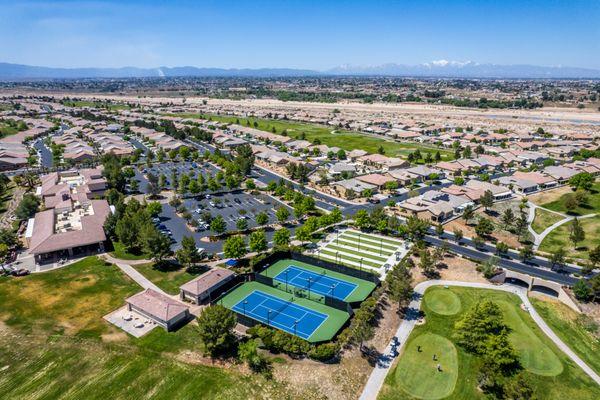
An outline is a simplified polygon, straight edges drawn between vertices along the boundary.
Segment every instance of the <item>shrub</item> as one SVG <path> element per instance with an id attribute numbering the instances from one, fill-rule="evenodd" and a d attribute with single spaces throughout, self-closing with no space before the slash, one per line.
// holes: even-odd
<path id="1" fill-rule="evenodd" d="M 314 347 L 309 351 L 308 356 L 312 359 L 319 361 L 328 361 L 336 357 L 339 351 L 339 344 L 332 342 L 323 344 Z"/>

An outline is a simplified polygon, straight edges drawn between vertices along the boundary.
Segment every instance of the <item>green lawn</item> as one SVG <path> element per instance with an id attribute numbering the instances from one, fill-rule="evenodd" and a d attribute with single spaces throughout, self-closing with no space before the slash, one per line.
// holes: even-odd
<path id="1" fill-rule="evenodd" d="M 113 252 L 110 253 L 110 255 L 116 258 L 126 260 L 141 260 L 146 258 L 146 255 L 139 253 L 132 253 L 127 250 L 124 245 L 117 241 L 113 241 Z"/>
<path id="2" fill-rule="evenodd" d="M 562 215 L 551 212 L 540 208 L 535 208 L 535 217 L 531 225 L 532 229 L 539 234 L 543 232 L 547 228 L 564 218 Z"/>
<path id="3" fill-rule="evenodd" d="M 68 107 L 86 107 L 103 108 L 108 105 L 108 109 L 112 111 L 119 110 L 127 110 L 131 108 L 129 105 L 120 103 L 114 103 L 86 101 L 64 101 L 64 105 Z"/>
<path id="4" fill-rule="evenodd" d="M 346 254 L 341 253 L 338 251 L 328 248 L 323 248 L 319 250 L 319 254 L 330 255 L 328 256 L 336 257 L 337 255 L 337 260 L 342 264 L 347 265 L 353 268 L 359 269 L 359 266 L 361 262 L 361 256 L 350 256 Z M 382 263 L 378 263 L 362 258 L 362 265 L 371 267 L 376 268 L 380 268 L 382 265 Z M 356 263 L 356 265 L 351 265 L 344 261 L 350 261 Z M 333 261 L 328 259 L 326 260 Z"/>
<path id="5" fill-rule="evenodd" d="M 239 118 L 234 116 L 206 115 L 190 113 L 182 113 L 180 114 L 166 114 L 164 115 L 186 118 L 194 118 L 211 119 L 216 122 L 227 123 L 239 123 L 246 126 L 248 120 L 253 128 L 256 121 L 257 125 L 256 129 L 271 132 L 282 133 L 285 129 L 289 137 L 298 138 L 303 133 L 306 140 L 311 142 L 318 138 L 321 143 L 331 147 L 335 146 L 348 151 L 356 149 L 361 149 L 371 153 L 377 153 L 380 146 L 384 149 L 386 155 L 404 157 L 418 148 L 423 155 L 428 152 L 433 155 L 439 150 L 443 160 L 453 160 L 453 153 L 449 151 L 416 143 L 400 143 L 393 140 L 358 132 L 345 130 L 323 125 L 287 121 L 253 118 Z"/>
<path id="6" fill-rule="evenodd" d="M 453 341 L 454 324 L 466 310 L 470 309 L 476 302 L 488 299 L 497 303 L 504 312 L 505 321 L 511 329 L 510 339 L 519 353 L 524 376 L 534 389 L 538 399 L 596 399 L 600 397 L 600 388 L 543 334 L 529 315 L 519 307 L 520 301 L 517 296 L 505 292 L 467 288 L 451 287 L 447 289 L 437 288 L 427 289 L 422 307 L 426 317 L 426 323 L 416 327 L 406 343 L 397 363 L 388 374 L 379 398 L 384 400 L 411 399 L 483 399 L 484 395 L 477 389 L 477 374 L 483 360 L 466 352 Z M 431 309 L 431 303 L 438 309 L 441 300 L 439 290 L 450 291 L 459 298 L 461 306 L 458 313 L 451 315 L 444 315 Z M 437 363 L 441 363 L 442 373 L 435 369 Z M 440 360 L 434 363 L 432 353 L 436 354 Z M 418 352 L 418 344 L 422 351 Z"/>
<path id="7" fill-rule="evenodd" d="M 133 267 L 166 292 L 172 294 L 178 294 L 180 286 L 196 277 L 206 270 L 200 270 L 196 273 L 190 273 L 184 268 L 177 265 L 169 265 L 160 269 L 155 267 L 155 263 L 147 263 L 149 264 L 134 265 Z"/>
<path id="8" fill-rule="evenodd" d="M 429 291 L 428 296 L 424 299 L 427 303 L 428 308 L 432 311 L 441 315 L 453 315 L 459 312 L 462 307 L 459 296 L 455 293 L 442 287 L 432 287 Z"/>
<path id="9" fill-rule="evenodd" d="M 0 122 L 0 138 L 8 136 L 13 135 L 19 132 L 16 128 L 9 125 L 5 123 Z"/>
<path id="10" fill-rule="evenodd" d="M 600 374 L 600 335 L 594 335 L 594 327 L 590 326 L 586 330 L 586 317 L 577 313 L 565 305 L 555 300 L 551 299 L 532 298 L 531 301 L 535 308 L 545 321 L 560 338 L 580 357 L 593 369 Z"/>
<path id="11" fill-rule="evenodd" d="M 552 231 L 545 237 L 540 246 L 539 250 L 547 253 L 551 253 L 561 248 L 565 250 L 569 258 L 574 258 L 587 259 L 589 250 L 599 245 L 600 236 L 600 215 L 590 218 L 581 219 L 580 223 L 585 233 L 585 240 L 577 245 L 577 249 L 574 248 L 573 244 L 569 239 L 572 222 L 565 223 Z"/>
<path id="12" fill-rule="evenodd" d="M 196 328 L 191 324 L 169 334 L 158 327 L 142 338 L 135 339 L 103 320 L 102 316 L 124 304 L 124 298 L 142 289 L 114 266 L 106 264 L 97 258 L 92 257 L 61 269 L 19 278 L 0 277 L 0 369 L 0 398 L 5 399 L 176 399 L 283 398 L 285 394 L 281 385 L 257 375 L 242 375 L 233 368 L 228 369 L 199 364 L 194 361 L 201 346 L 197 338 Z M 190 353 L 190 358 L 182 357 Z"/>
<path id="13" fill-rule="evenodd" d="M 568 211 L 565 205 L 565 201 L 567 197 L 570 193 L 561 196 L 559 199 L 542 205 L 542 207 L 555 211 L 564 213 L 568 213 L 571 215 L 584 215 L 594 213 L 600 213 L 600 182 L 596 182 L 593 186 L 588 196 L 587 204 L 576 208 L 572 211 Z"/>

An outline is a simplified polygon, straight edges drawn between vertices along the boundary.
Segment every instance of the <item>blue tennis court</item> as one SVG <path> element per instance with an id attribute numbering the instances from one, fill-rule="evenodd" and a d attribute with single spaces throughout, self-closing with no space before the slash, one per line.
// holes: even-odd
<path id="1" fill-rule="evenodd" d="M 323 314 L 274 296 L 268 294 L 261 291 L 255 290 L 233 307 L 233 311 L 252 318 L 256 320 L 300 337 L 307 340 L 313 333 L 329 316 Z"/>
<path id="2" fill-rule="evenodd" d="M 291 265 L 277 275 L 273 279 L 283 283 L 306 290 L 310 289 L 311 292 L 329 296 L 342 300 L 346 299 L 350 293 L 354 291 L 358 284 L 356 284 L 332 277 L 325 274 L 321 274 L 299 267 Z"/>

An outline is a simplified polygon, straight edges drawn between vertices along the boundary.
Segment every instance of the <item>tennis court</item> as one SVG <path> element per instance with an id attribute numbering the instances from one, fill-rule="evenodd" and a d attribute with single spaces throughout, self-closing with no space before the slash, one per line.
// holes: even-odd
<path id="1" fill-rule="evenodd" d="M 235 312 L 238 316 L 242 316 L 300 337 L 310 342 L 315 343 L 331 340 L 350 318 L 350 313 L 305 298 L 297 297 L 292 298 L 289 293 L 255 281 L 242 283 L 220 299 L 219 303 Z"/>
<path id="2" fill-rule="evenodd" d="M 336 298 L 340 300 L 344 300 L 355 290 L 358 285 L 338 278 L 333 277 L 328 275 L 326 269 L 320 273 L 314 272 L 294 265 L 290 265 L 274 277 L 273 279 L 283 283 L 315 293 Z"/>
<path id="3" fill-rule="evenodd" d="M 309 338 L 327 318 L 329 316 L 293 303 L 293 298 L 287 301 L 258 290 L 255 290 L 242 300 L 235 305 L 232 309 L 240 314 L 248 316 L 254 319 L 305 339 Z"/>

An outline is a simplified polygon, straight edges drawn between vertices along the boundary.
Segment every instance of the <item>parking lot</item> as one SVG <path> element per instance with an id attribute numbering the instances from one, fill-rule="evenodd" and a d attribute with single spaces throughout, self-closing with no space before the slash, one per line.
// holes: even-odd
<path id="1" fill-rule="evenodd" d="M 166 184 L 165 188 L 169 190 L 173 190 L 172 179 L 173 171 L 179 176 L 185 173 L 189 175 L 191 179 L 196 179 L 201 172 L 207 179 L 210 176 L 214 176 L 218 171 L 218 169 L 209 163 L 198 163 L 189 161 L 191 162 L 166 162 L 152 165 L 152 167 L 143 167 L 141 171 L 136 170 L 136 178 L 140 183 L 140 190 L 146 192 L 147 178 L 143 175 L 147 175 L 151 173 L 158 177 L 165 174 L 166 180 Z"/>

